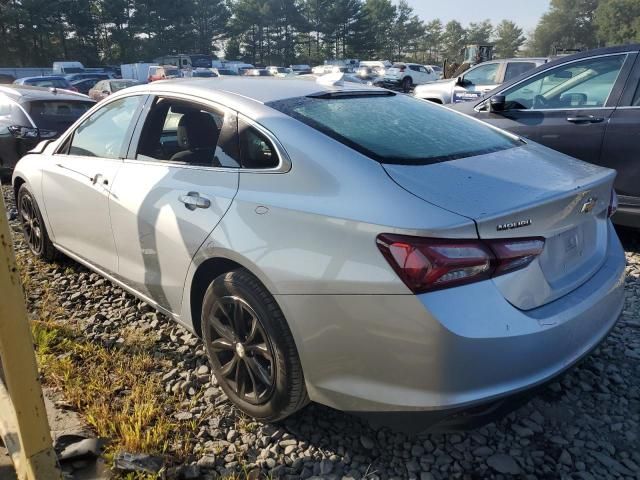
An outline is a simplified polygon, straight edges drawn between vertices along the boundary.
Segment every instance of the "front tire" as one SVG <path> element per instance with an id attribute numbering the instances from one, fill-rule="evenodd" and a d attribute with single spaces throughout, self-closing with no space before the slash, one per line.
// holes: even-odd
<path id="1" fill-rule="evenodd" d="M 203 337 L 213 372 L 220 386 L 231 401 L 246 414 L 266 422 L 272 422 L 284 419 L 302 408 L 309 402 L 302 369 L 293 338 L 282 312 L 274 299 L 258 279 L 243 268 L 219 276 L 211 283 L 204 296 L 201 320 Z"/>
<path id="2" fill-rule="evenodd" d="M 31 252 L 38 257 L 48 262 L 54 261 L 57 257 L 57 251 L 50 239 L 39 208 L 35 199 L 24 183 L 19 189 L 17 201 L 16 201 L 24 238 Z"/>

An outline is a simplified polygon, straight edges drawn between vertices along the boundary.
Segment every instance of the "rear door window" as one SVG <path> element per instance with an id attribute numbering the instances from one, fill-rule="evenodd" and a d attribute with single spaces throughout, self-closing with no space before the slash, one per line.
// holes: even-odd
<path id="1" fill-rule="evenodd" d="M 237 117 L 234 111 L 213 108 L 195 103 L 169 98 L 160 98 L 154 104 L 146 119 L 138 144 L 136 159 L 141 160 L 162 161 L 191 166 L 240 168 L 238 148 L 237 127 Z"/>
<path id="2" fill-rule="evenodd" d="M 411 164 L 428 164 L 512 148 L 522 144 L 518 140 L 479 122 L 452 111 L 406 95 L 397 95 L 390 92 L 377 94 L 348 94 L 341 96 L 330 95 L 325 97 L 315 96 L 297 98 L 269 103 L 268 105 L 310 126 L 336 140 L 382 163 Z"/>

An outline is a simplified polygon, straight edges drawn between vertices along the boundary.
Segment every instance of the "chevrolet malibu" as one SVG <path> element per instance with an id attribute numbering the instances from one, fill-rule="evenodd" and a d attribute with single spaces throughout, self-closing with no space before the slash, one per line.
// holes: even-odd
<path id="1" fill-rule="evenodd" d="M 33 254 L 52 261 L 60 252 L 95 270 L 203 338 L 216 379 L 228 397 L 245 413 L 267 422 L 285 418 L 312 401 L 375 418 L 418 418 L 420 413 L 443 422 L 469 413 L 479 415 L 559 375 L 601 342 L 618 318 L 623 302 L 624 254 L 609 218 L 615 209 L 612 170 L 584 163 L 437 105 L 385 90 L 339 82 L 329 85 L 285 79 L 219 78 L 159 82 L 119 91 L 90 110 L 57 140 L 42 143 L 19 163 L 12 178 L 25 237 Z"/>

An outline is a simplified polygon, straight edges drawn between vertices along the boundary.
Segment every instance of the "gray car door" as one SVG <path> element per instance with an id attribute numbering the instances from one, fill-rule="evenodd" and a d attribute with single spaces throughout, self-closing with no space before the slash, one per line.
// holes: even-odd
<path id="1" fill-rule="evenodd" d="M 110 210 L 114 241 L 118 252 L 118 278 L 168 311 L 176 313 L 180 311 L 184 283 L 188 268 L 194 255 L 228 210 L 238 189 L 239 175 L 239 149 L 237 135 L 237 117 L 235 112 L 222 106 L 203 100 L 193 101 L 189 98 L 177 95 L 167 95 L 154 99 L 144 120 L 137 125 L 129 151 L 113 184 L 110 200 Z"/>
<path id="2" fill-rule="evenodd" d="M 616 169 L 618 173 L 615 185 L 619 198 L 621 206 L 634 206 L 640 212 L 640 143 L 638 139 L 640 135 L 640 58 L 638 58 L 633 71 L 628 80 L 618 106 L 612 115 L 606 129 L 601 156 L 599 164 Z"/>

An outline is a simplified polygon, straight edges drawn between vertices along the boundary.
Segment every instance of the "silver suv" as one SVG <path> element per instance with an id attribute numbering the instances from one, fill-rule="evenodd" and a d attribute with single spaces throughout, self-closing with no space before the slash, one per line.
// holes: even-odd
<path id="1" fill-rule="evenodd" d="M 419 98 L 443 104 L 456 103 L 472 100 L 480 97 L 497 86 L 547 62 L 549 58 L 514 58 L 508 59 L 495 60 L 482 63 L 471 68 L 460 77 L 436 81 L 415 87 L 414 95 Z"/>

